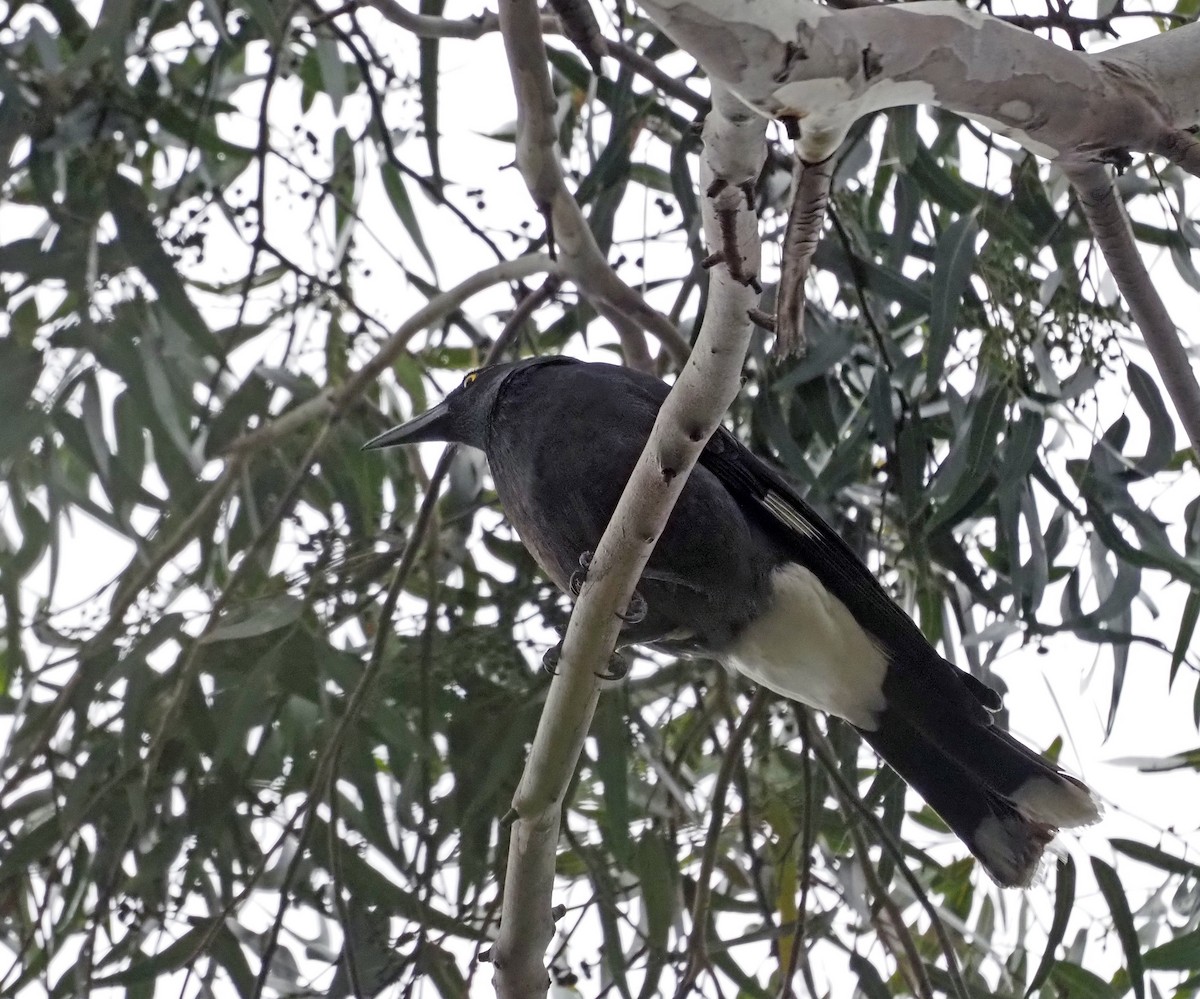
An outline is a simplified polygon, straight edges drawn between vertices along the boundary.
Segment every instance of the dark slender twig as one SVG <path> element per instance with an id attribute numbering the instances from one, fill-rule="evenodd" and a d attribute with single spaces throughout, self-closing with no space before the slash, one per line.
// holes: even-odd
<path id="1" fill-rule="evenodd" d="M 315 804 L 322 796 L 327 780 L 333 780 L 335 775 L 333 765 L 350 725 L 356 723 L 363 705 L 381 670 L 391 621 L 400 595 L 415 564 L 422 540 L 432 520 L 441 482 L 448 470 L 457 446 L 451 444 L 444 451 L 430 480 L 430 485 L 381 608 L 379 626 L 368 663 L 347 702 L 344 712 L 317 761 L 305 801 L 301 806 L 305 816 L 291 862 L 282 882 L 280 904 L 262 950 L 260 971 L 252 994 L 255 999 L 260 999 L 269 969 L 271 956 L 278 944 L 278 938 L 287 904 L 290 885 L 306 852 L 307 843 L 315 826 Z"/>
<path id="2" fill-rule="evenodd" d="M 813 781 L 812 758 L 809 729 L 810 717 L 808 708 L 797 705 L 794 709 L 802 745 L 801 756 L 805 792 L 801 836 L 802 859 L 798 876 L 800 888 L 796 925 L 792 938 L 792 945 L 786 959 L 785 972 L 781 979 L 779 999 L 786 999 L 794 994 L 792 982 L 799 963 L 810 999 L 819 999 L 805 943 L 807 928 L 807 910 L 812 868 L 812 854 L 815 842 L 815 826 L 814 813 L 817 805 Z"/>
<path id="3" fill-rule="evenodd" d="M 849 829 L 855 848 L 860 869 L 863 873 L 870 894 L 877 902 L 872 912 L 872 921 L 880 938 L 896 957 L 898 966 L 914 994 L 925 999 L 933 999 L 933 989 L 916 942 L 904 922 L 901 911 L 879 879 L 877 871 L 870 858 L 869 847 L 860 827 L 852 822 Z M 884 916 L 876 915 L 881 909 Z M 844 806 L 851 803 L 843 799 Z"/>
<path id="4" fill-rule="evenodd" d="M 876 344 L 880 360 L 890 375 L 894 373 L 894 367 L 885 337 L 876 321 L 867 299 L 865 283 L 855 251 L 849 236 L 842 224 L 835 208 L 830 204 L 827 209 L 830 220 L 840 240 L 849 263 L 856 294 L 860 307 L 860 312 Z"/>
<path id="5" fill-rule="evenodd" d="M 558 15 L 564 34 L 585 57 L 596 76 L 602 75 L 602 58 L 609 53 L 598 22 L 587 0 L 547 0 Z"/>
<path id="6" fill-rule="evenodd" d="M 394 0 L 364 0 L 366 5 L 373 7 L 390 20 L 421 38 L 448 38 L 472 40 L 499 30 L 499 16 L 491 12 L 460 19 L 455 19 L 418 14 L 407 10 Z M 660 69 L 657 64 L 623 41 L 600 35 L 599 40 L 607 55 L 636 72 L 664 93 L 704 114 L 711 106 L 708 99 L 692 90 L 679 80 Z M 549 35 L 562 32 L 563 26 L 557 16 L 545 14 L 541 17 L 542 32 Z M 346 5 L 322 19 L 353 11 L 364 4 L 362 0 Z"/>
<path id="7" fill-rule="evenodd" d="M 357 941 L 351 927 L 351 918 L 348 904 L 343 895 L 344 879 L 342 869 L 339 830 L 340 810 L 336 776 L 340 768 L 341 750 L 341 745 L 335 751 L 331 766 L 332 778 L 328 783 L 327 794 L 330 816 L 327 832 L 327 848 L 330 859 L 331 890 L 343 935 L 343 948 L 342 965 L 345 969 L 351 992 L 355 999 L 363 999 L 364 991 L 360 980 L 356 955 Z M 284 881 L 284 890 L 290 882 Z"/>
<path id="8" fill-rule="evenodd" d="M 871 809 L 865 805 L 855 789 L 850 786 L 842 774 L 829 741 L 817 730 L 810 728 L 812 748 L 842 799 L 866 821 L 883 846 L 892 856 L 898 870 L 931 920 L 931 924 L 947 962 L 947 970 L 957 999 L 967 999 L 968 994 L 954 949 L 938 912 L 905 861 L 904 850 Z"/>
<path id="9" fill-rule="evenodd" d="M 691 914 L 692 929 L 687 945 L 688 965 L 676 991 L 676 999 L 683 999 L 691 989 L 700 973 L 708 964 L 707 935 L 711 881 L 716 862 L 721 830 L 724 823 L 726 795 L 744 742 L 772 697 L 772 693 L 765 687 L 758 687 L 737 726 L 728 741 L 710 801 L 710 819 Z"/>
<path id="10" fill-rule="evenodd" d="M 667 74 L 655 63 L 627 44 L 614 39 L 606 38 L 605 42 L 610 56 L 647 80 L 665 94 L 687 105 L 701 114 L 707 113 L 711 106 L 710 101 L 687 86 L 680 80 Z"/>
<path id="11" fill-rule="evenodd" d="M 384 113 L 383 99 L 371 76 L 372 64 L 363 55 L 346 32 L 330 21 L 328 25 L 329 30 L 349 51 L 358 68 L 372 108 L 371 121 L 377 131 L 378 144 L 387 162 L 395 169 L 416 181 L 435 203 L 450 210 L 464 226 L 493 252 L 499 261 L 504 259 L 504 254 L 488 234 L 447 198 L 442 186 L 403 163 L 396 155 Z M 370 45 L 366 35 L 355 20 L 355 31 L 365 44 Z M 385 5 L 407 12 L 386 0 L 382 0 L 382 4 L 374 5 L 381 9 Z M 308 5 L 311 10 L 320 11 L 319 5 L 309 0 Z M 418 18 L 424 15 L 413 15 Z"/>

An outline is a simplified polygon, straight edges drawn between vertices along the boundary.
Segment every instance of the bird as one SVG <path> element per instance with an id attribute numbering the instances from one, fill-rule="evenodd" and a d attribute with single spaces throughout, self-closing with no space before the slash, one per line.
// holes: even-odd
<path id="1" fill-rule="evenodd" d="M 993 718 L 1003 703 L 995 690 L 942 657 L 849 545 L 818 515 L 781 473 L 720 426 L 704 447 L 637 584 L 636 608 L 625 616 L 617 647 L 638 646 L 685 657 L 714 659 L 778 694 L 845 720 L 908 785 L 917 791 L 1001 886 L 1027 887 L 1035 880 L 1045 848 L 1060 829 L 1088 825 L 1100 819 L 1098 801 L 1086 785 L 1007 733 Z M 542 570 L 563 592 L 574 593 L 641 453 L 670 386 L 652 375 L 619 365 L 546 354 L 473 370 L 433 408 L 365 443 L 364 450 L 442 440 L 483 450 L 505 515 Z"/>

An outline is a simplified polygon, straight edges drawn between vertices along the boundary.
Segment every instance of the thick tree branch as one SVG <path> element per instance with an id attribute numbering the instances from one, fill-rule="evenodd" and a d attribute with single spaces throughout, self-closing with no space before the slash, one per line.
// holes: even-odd
<path id="1" fill-rule="evenodd" d="M 1153 150 L 1193 176 L 1200 177 L 1200 140 L 1187 131 L 1176 130 L 1164 132 Z"/>
<path id="2" fill-rule="evenodd" d="M 500 934 L 493 954 L 497 992 L 503 998 L 544 996 L 548 983 L 543 957 L 552 936 L 551 897 L 561 809 L 566 788 L 575 769 L 599 696 L 600 680 L 621 629 L 619 614 L 628 607 L 644 567 L 696 460 L 739 389 L 741 369 L 751 332 L 747 314 L 758 296 L 752 285 L 736 279 L 727 265 L 711 270 L 708 307 L 693 351 L 658 416 L 652 434 L 593 557 L 565 637 L 561 657 L 515 798 Z M 714 245 L 732 233 L 737 240 L 738 270 L 755 274 L 759 264 L 757 219 L 742 190 L 758 175 L 765 155 L 765 122 L 719 88 L 714 88 L 714 110 L 705 121 L 702 182 L 720 193 L 702 200 L 706 234 Z M 520 0 L 525 19 L 534 15 L 534 0 Z M 502 12 L 511 16 L 514 0 L 503 0 Z"/>
<path id="3" fill-rule="evenodd" d="M 1138 326 L 1192 444 L 1195 455 L 1200 459 L 1200 387 L 1176 328 L 1143 263 L 1134 240 L 1128 217 L 1116 193 L 1106 167 L 1096 162 L 1067 165 L 1066 171 L 1079 196 L 1081 208 L 1104 255 L 1110 270 Z"/>
<path id="4" fill-rule="evenodd" d="M 1157 38 L 1099 55 L 1075 52 L 989 16 L 940 0 L 836 10 L 805 0 L 732 5 L 726 0 L 644 0 L 643 6 L 662 29 L 748 104 L 771 117 L 796 118 L 812 159 L 820 159 L 835 149 L 855 120 L 872 111 L 909 104 L 936 104 L 980 121 L 1037 153 L 1051 158 L 1087 150 L 1152 150 L 1162 131 L 1189 127 L 1200 121 L 1200 102 L 1192 82 L 1200 75 L 1200 26 L 1186 25 Z"/>
<path id="5" fill-rule="evenodd" d="M 1176 128 L 1187 128 L 1200 124 L 1200 90 L 1195 83 L 1200 77 L 1200 22 L 1194 22 L 1117 47 L 1105 53 L 1103 59 L 1137 67 L 1158 99 L 1166 107 L 1169 118 Z"/>
<path id="6" fill-rule="evenodd" d="M 559 249 L 564 272 L 604 314 L 617 313 L 631 322 L 616 324 L 627 363 L 648 371 L 652 364 L 641 331 L 653 333 L 679 364 L 686 358 L 689 346 L 675 326 L 618 277 L 602 253 L 578 205 L 564 183 L 555 117 L 556 104 L 550 80 L 538 12 L 527 3 L 503 0 L 500 4 L 500 23 L 517 101 L 517 163 L 536 206 L 546 219 L 551 246 Z"/>
<path id="7" fill-rule="evenodd" d="M 1129 151 L 1161 153 L 1191 173 L 1200 175 L 1200 145 L 1186 130 L 1200 122 L 1200 24 L 1187 24 L 1159 36 L 1097 55 L 1069 50 L 992 17 L 939 0 L 832 11 L 809 0 L 733 4 L 728 0 L 642 0 L 657 24 L 741 99 L 761 113 L 794 122 L 809 161 L 831 155 L 856 119 L 874 111 L 907 104 L 936 104 L 977 120 L 1038 154 L 1060 161 L 1079 189 L 1085 212 L 1150 350 L 1192 442 L 1200 456 L 1200 392 L 1185 351 L 1137 253 L 1129 223 L 1098 160 Z M 797 341 L 797 312 L 803 305 L 796 278 L 803 252 L 786 253 L 778 322 L 783 346 Z M 788 230 L 798 244 L 811 218 L 793 217 Z"/>

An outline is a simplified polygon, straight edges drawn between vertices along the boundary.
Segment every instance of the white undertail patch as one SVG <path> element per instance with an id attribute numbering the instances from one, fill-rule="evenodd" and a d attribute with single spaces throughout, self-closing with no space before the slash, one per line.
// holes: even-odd
<path id="1" fill-rule="evenodd" d="M 775 568 L 772 578 L 773 603 L 751 623 L 724 656 L 732 667 L 782 695 L 843 718 L 862 729 L 875 730 L 879 714 L 887 705 L 881 688 L 888 665 L 886 656 L 839 599 L 829 592 L 811 570 L 794 563 Z"/>
<path id="2" fill-rule="evenodd" d="M 1043 850 L 1050 835 L 1049 831 L 1030 828 L 1016 815 L 1001 817 L 993 815 L 984 819 L 975 830 L 973 837 L 973 849 L 990 875 L 1001 885 L 1009 887 L 1028 887 L 1039 873 Z"/>
<path id="3" fill-rule="evenodd" d="M 1049 777 L 1030 777 L 1011 796 L 1012 803 L 1021 814 L 1032 821 L 1060 828 L 1067 828 L 1089 825 L 1099 820 L 1101 815 L 1099 806 L 1087 789 L 1067 777 L 1056 780 Z"/>

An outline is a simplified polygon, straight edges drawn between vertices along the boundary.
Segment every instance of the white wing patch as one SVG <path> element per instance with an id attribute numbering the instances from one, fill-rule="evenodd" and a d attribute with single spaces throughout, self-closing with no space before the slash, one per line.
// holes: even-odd
<path id="1" fill-rule="evenodd" d="M 830 593 L 809 569 L 794 563 L 778 567 L 772 574 L 773 601 L 766 611 L 750 623 L 724 657 L 733 668 L 780 694 L 838 716 L 865 730 L 876 729 L 879 713 L 887 706 L 881 689 L 888 664 L 885 655 L 839 599 Z"/>
<path id="2" fill-rule="evenodd" d="M 794 531 L 810 538 L 819 538 L 819 533 L 816 527 L 798 511 L 772 490 L 767 490 L 761 501 L 766 508 L 782 523 Z"/>

